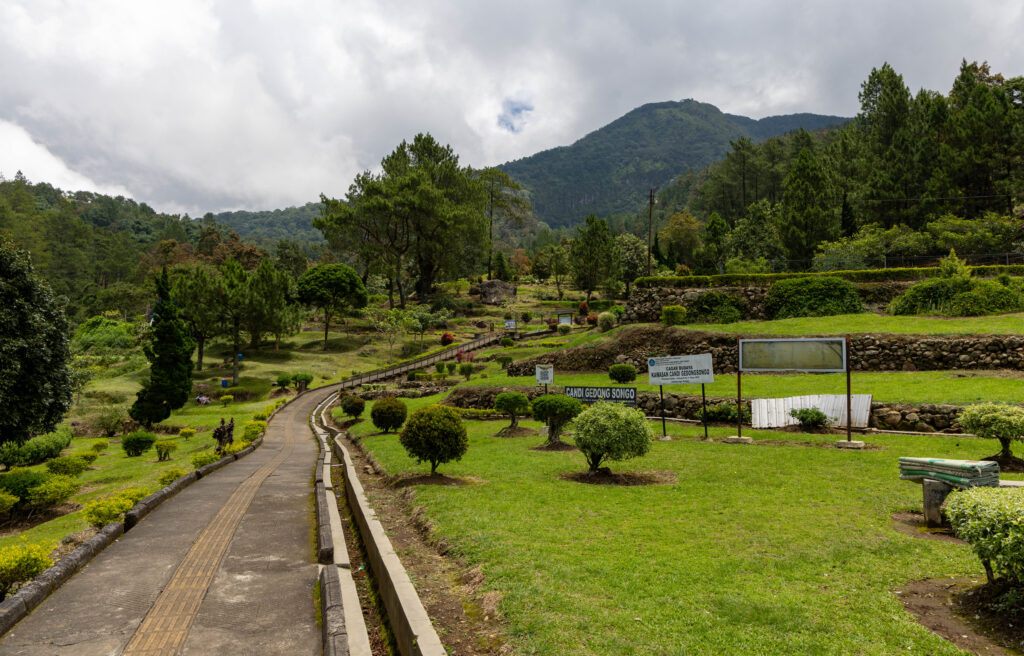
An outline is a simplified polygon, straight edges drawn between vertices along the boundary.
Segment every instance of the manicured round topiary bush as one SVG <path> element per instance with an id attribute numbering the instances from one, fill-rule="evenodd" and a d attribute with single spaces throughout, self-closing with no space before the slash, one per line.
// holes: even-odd
<path id="1" fill-rule="evenodd" d="M 957 536 L 969 543 L 983 564 L 990 584 L 996 583 L 997 576 L 1012 589 L 1024 585 L 1024 488 L 975 487 L 965 490 L 957 490 L 950 494 L 945 503 L 945 513 Z"/>
<path id="2" fill-rule="evenodd" d="M 435 372 L 443 376 L 446 374 L 446 363 L 442 361 L 438 361 L 440 362 L 435 363 Z"/>
<path id="3" fill-rule="evenodd" d="M 779 280 L 770 287 L 765 299 L 765 311 L 770 318 L 777 319 L 799 317 L 826 316 L 857 313 L 863 312 L 862 303 L 854 285 L 849 281 L 833 276 L 809 276 L 805 277 Z"/>
<path id="4" fill-rule="evenodd" d="M 495 397 L 494 408 L 496 411 L 509 415 L 511 419 L 511 423 L 505 430 L 512 430 L 516 428 L 518 424 L 518 417 L 527 414 L 530 409 L 530 403 L 528 397 L 524 394 L 520 392 L 504 392 L 499 394 Z"/>
<path id="5" fill-rule="evenodd" d="M 598 402 L 581 412 L 574 420 L 575 441 L 577 447 L 584 455 L 591 472 L 597 472 L 604 461 L 619 461 L 644 455 L 649 451 L 652 438 L 652 431 L 642 412 L 616 403 Z"/>
<path id="6" fill-rule="evenodd" d="M 510 347 L 514 345 L 514 340 L 510 337 L 504 337 L 499 340 L 499 345 L 503 347 Z"/>
<path id="7" fill-rule="evenodd" d="M 220 397 L 219 401 L 222 406 L 226 406 L 233 402 L 235 396 L 227 394 Z"/>
<path id="8" fill-rule="evenodd" d="M 560 434 L 565 425 L 582 411 L 582 403 L 577 399 L 558 394 L 547 394 L 535 398 L 532 403 L 533 418 L 546 423 L 548 427 L 548 445 L 564 444 L 560 441 Z"/>
<path id="9" fill-rule="evenodd" d="M 597 318 L 597 326 L 600 332 L 606 332 L 610 330 L 615 326 L 616 320 L 616 316 L 610 312 L 606 311 L 599 314 Z"/>
<path id="10" fill-rule="evenodd" d="M 197 431 L 195 429 L 187 428 L 183 428 L 179 430 L 179 437 L 187 441 L 196 434 Z"/>
<path id="11" fill-rule="evenodd" d="M 281 389 L 286 389 L 290 386 L 292 382 L 292 378 L 291 374 L 284 373 L 277 376 L 276 381 L 276 385 Z"/>
<path id="12" fill-rule="evenodd" d="M 346 395 L 341 398 L 339 404 L 344 413 L 354 419 L 358 418 L 362 415 L 365 409 L 365 401 L 360 397 L 353 395 Z"/>
<path id="13" fill-rule="evenodd" d="M 987 459 L 999 462 L 1002 469 L 1018 460 L 1011 452 L 1011 443 L 1015 440 L 1024 440 L 1024 407 L 991 403 L 970 405 L 963 409 L 959 415 L 958 420 L 964 430 L 979 437 L 999 440 L 1001 447 L 1000 453 Z"/>
<path id="14" fill-rule="evenodd" d="M 431 405 L 415 411 L 400 434 L 400 442 L 410 456 L 421 462 L 430 462 L 432 474 L 436 473 L 437 465 L 455 460 L 460 460 L 468 448 L 468 437 L 462 418 L 453 408 L 437 405 Z"/>
<path id="15" fill-rule="evenodd" d="M 572 326 L 568 324 L 557 324 L 557 330 L 560 335 L 568 335 L 572 330 Z"/>
<path id="16" fill-rule="evenodd" d="M 139 456 L 151 448 L 155 442 L 157 438 L 155 434 L 144 431 L 136 431 L 125 436 L 122 440 L 122 448 L 128 457 L 134 457 Z"/>
<path id="17" fill-rule="evenodd" d="M 637 371 L 634 365 L 626 363 L 613 364 L 609 369 L 609 376 L 614 382 L 622 384 L 634 381 L 637 375 Z"/>
<path id="18" fill-rule="evenodd" d="M 520 316 L 521 320 L 524 324 L 528 324 L 532 321 L 533 317 L 532 313 L 527 310 L 522 311 Z"/>
<path id="19" fill-rule="evenodd" d="M 467 381 L 470 380 L 472 374 L 474 370 L 472 363 L 461 363 L 458 369 L 460 375 L 464 376 Z"/>
<path id="20" fill-rule="evenodd" d="M 374 402 L 371 411 L 371 419 L 374 426 L 385 433 L 400 428 L 405 422 L 407 415 L 407 408 L 404 402 L 394 397 L 384 397 Z"/>
<path id="21" fill-rule="evenodd" d="M 454 374 L 457 368 L 457 363 L 453 362 L 447 362 L 446 365 L 447 373 L 450 375 Z"/>
<path id="22" fill-rule="evenodd" d="M 669 305 L 663 307 L 660 316 L 660 320 L 664 325 L 669 326 L 681 325 L 685 322 L 686 316 L 686 310 L 683 306 L 677 305 Z"/>
<path id="23" fill-rule="evenodd" d="M 296 373 L 292 375 L 292 380 L 296 388 L 301 391 L 306 389 L 313 379 L 313 375 L 308 373 Z"/>
<path id="24" fill-rule="evenodd" d="M 172 440 L 159 440 L 154 443 L 154 447 L 158 455 L 158 461 L 167 461 L 170 459 L 171 453 L 177 449 L 177 444 Z"/>

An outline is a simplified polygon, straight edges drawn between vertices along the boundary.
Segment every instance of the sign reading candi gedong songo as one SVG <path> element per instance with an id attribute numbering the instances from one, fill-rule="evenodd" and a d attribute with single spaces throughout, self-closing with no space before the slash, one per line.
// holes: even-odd
<path id="1" fill-rule="evenodd" d="M 600 387 L 578 386 L 566 386 L 563 393 L 567 396 L 578 399 L 584 403 L 593 403 L 599 401 L 605 401 L 626 403 L 628 405 L 635 405 L 637 388 L 633 387 Z"/>
<path id="2" fill-rule="evenodd" d="M 741 339 L 739 346 L 739 371 L 796 371 L 819 372 L 846 372 L 846 340 L 842 338 L 781 338 L 779 339 Z"/>

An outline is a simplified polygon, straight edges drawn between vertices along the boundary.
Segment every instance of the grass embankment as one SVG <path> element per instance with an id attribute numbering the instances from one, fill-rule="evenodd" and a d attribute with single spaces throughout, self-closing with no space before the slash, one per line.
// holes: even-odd
<path id="1" fill-rule="evenodd" d="M 542 438 L 491 438 L 505 422 L 467 422 L 471 446 L 462 461 L 441 465 L 443 474 L 483 477 L 485 484 L 462 487 L 418 486 L 417 497 L 437 529 L 470 564 L 481 566 L 487 585 L 503 596 L 501 607 L 519 654 L 891 654 L 948 655 L 964 653 L 913 621 L 892 591 L 909 580 L 982 573 L 980 563 L 967 546 L 913 538 L 892 529 L 891 513 L 921 508 L 921 487 L 898 480 L 896 459 L 900 454 L 974 458 L 992 453 L 995 443 L 965 438 L 892 436 L 873 437 L 885 450 L 850 452 L 802 446 L 747 446 L 697 442 L 699 427 L 669 426 L 677 441 L 655 442 L 648 457 L 611 465 L 614 471 L 673 471 L 679 480 L 675 485 L 636 487 L 591 486 L 561 480 L 558 474 L 586 469 L 578 452 L 558 453 L 530 451 Z M 407 457 L 394 434 L 379 436 L 368 420 L 354 427 L 389 474 L 430 471 Z M 749 431 L 757 441 L 831 442 L 834 436 Z M 410 400 L 410 411 L 437 398 Z M 730 428 L 713 428 L 712 436 L 729 435 Z"/>
<path id="2" fill-rule="evenodd" d="M 683 328 L 713 332 L 758 335 L 836 335 L 860 333 L 880 333 L 936 335 L 1002 334 L 1015 335 L 1024 334 L 1024 313 L 1017 313 L 991 316 L 947 318 L 878 315 L 870 313 L 786 319 L 768 321 L 748 321 L 725 324 L 687 324 Z"/>

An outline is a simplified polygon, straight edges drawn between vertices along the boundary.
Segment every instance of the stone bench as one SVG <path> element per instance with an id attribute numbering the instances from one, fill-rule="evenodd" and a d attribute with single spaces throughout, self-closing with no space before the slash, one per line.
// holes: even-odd
<path id="1" fill-rule="evenodd" d="M 927 525 L 934 527 L 943 525 L 941 507 L 946 498 L 953 489 L 966 489 L 974 487 L 996 487 L 1000 485 L 998 463 L 988 461 L 950 460 L 952 459 L 899 457 L 900 478 L 922 484 L 923 492 L 923 509 Z"/>

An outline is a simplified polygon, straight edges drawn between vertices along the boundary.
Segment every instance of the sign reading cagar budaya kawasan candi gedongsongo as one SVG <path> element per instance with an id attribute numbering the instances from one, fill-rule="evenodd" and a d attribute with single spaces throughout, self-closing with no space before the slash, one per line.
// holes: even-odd
<path id="1" fill-rule="evenodd" d="M 711 353 L 681 356 L 653 357 L 648 360 L 649 385 L 698 384 L 709 384 L 714 382 Z"/>
<path id="2" fill-rule="evenodd" d="M 564 394 L 570 397 L 578 399 L 584 403 L 593 403 L 598 401 L 619 402 L 629 405 L 635 405 L 637 389 L 634 387 L 600 387 L 578 386 L 566 386 L 564 389 Z"/>

